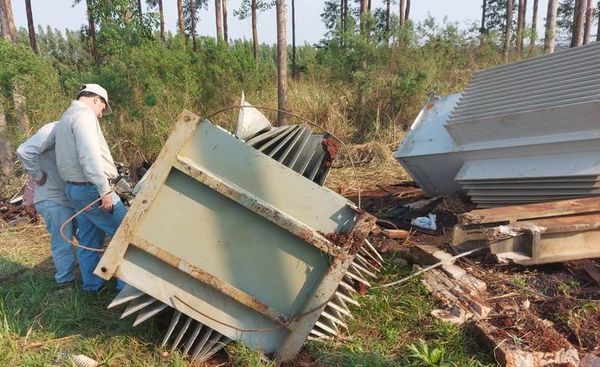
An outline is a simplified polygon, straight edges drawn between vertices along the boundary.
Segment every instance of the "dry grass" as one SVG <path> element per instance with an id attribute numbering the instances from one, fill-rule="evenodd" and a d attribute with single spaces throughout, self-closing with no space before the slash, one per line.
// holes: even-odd
<path id="1" fill-rule="evenodd" d="M 400 164 L 393 158 L 393 153 L 397 145 L 387 145 L 376 142 L 358 145 L 350 145 L 344 148 L 341 148 L 328 178 L 326 184 L 331 189 L 344 194 L 357 191 L 357 185 L 362 190 L 378 187 L 376 185 L 388 185 L 398 183 L 412 181 L 411 177 L 407 174 Z"/>

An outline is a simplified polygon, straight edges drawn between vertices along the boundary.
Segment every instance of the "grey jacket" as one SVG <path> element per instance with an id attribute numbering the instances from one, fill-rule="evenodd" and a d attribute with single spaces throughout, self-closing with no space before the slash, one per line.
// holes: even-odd
<path id="1" fill-rule="evenodd" d="M 32 136 L 17 148 L 17 156 L 23 167 L 34 180 L 38 181 L 43 177 L 43 173 L 46 173 L 47 177 L 45 184 L 41 186 L 35 185 L 33 204 L 46 200 L 52 201 L 61 205 L 71 207 L 71 205 L 65 194 L 65 184 L 58 172 L 55 155 L 55 133 L 54 129 L 57 122 L 51 122 L 43 126 Z"/>
<path id="2" fill-rule="evenodd" d="M 78 101 L 72 101 L 71 105 L 64 113 L 55 128 L 56 144 L 56 155 L 58 171 L 64 181 L 81 182 L 90 182 L 96 186 L 98 192 L 101 196 L 111 191 L 108 179 L 115 179 L 118 174 L 109 149 L 101 129 L 97 118 L 92 109 L 82 102 Z"/>

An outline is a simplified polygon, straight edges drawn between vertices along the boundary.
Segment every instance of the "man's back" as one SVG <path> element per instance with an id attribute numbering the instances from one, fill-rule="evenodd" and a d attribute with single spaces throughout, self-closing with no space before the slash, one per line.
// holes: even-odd
<path id="1" fill-rule="evenodd" d="M 65 194 L 65 184 L 58 172 L 55 155 L 55 128 L 58 122 L 51 122 L 43 126 L 32 136 L 17 149 L 17 154 L 26 171 L 36 180 L 40 180 L 44 172 L 46 175 L 46 182 L 42 185 L 36 185 L 34 199 L 34 203 L 46 200 L 49 200 L 64 206 L 71 206 Z"/>
<path id="2" fill-rule="evenodd" d="M 96 186 L 100 196 L 110 191 L 108 178 L 115 178 L 118 174 L 108 147 L 94 112 L 83 103 L 79 101 L 73 101 L 68 109 L 64 113 L 56 127 L 56 158 L 59 173 L 63 180 L 73 182 L 90 182 Z"/>

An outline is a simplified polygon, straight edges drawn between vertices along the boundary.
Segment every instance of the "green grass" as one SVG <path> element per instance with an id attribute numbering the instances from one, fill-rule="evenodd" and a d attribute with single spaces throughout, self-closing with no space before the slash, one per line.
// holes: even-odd
<path id="1" fill-rule="evenodd" d="M 435 304 L 418 280 L 414 280 L 399 287 L 371 289 L 365 297 L 358 299 L 362 306 L 353 310 L 354 319 L 349 322 L 349 336 L 344 340 L 335 341 L 324 345 L 319 343 L 309 344 L 309 348 L 324 366 L 481 366 L 494 365 L 488 351 L 475 344 L 475 339 L 466 332 L 454 326 L 440 321 L 429 315 Z M 387 265 L 379 281 L 381 283 L 397 279 L 410 273 L 410 268 Z M 433 352 L 442 356 L 439 358 L 429 358 Z"/>
<path id="2" fill-rule="evenodd" d="M 0 283 L 0 366 L 74 366 L 68 355 L 84 354 L 108 366 L 194 366 L 177 353 L 163 356 L 164 350 L 157 348 L 163 336 L 153 318 L 133 329 L 131 319 L 120 320 L 120 310 L 107 310 L 106 306 L 115 295 L 113 283 L 98 295 L 88 295 L 76 289 L 64 292 L 54 283 L 52 266 L 49 260 L 47 238 L 42 227 L 35 227 L 31 232 L 17 231 L 0 233 L 0 279 L 16 271 L 21 271 L 18 275 Z M 417 279 L 400 287 L 371 289 L 366 296 L 359 299 L 362 307 L 353 309 L 354 319 L 348 321 L 349 332 L 338 340 L 326 343 L 310 342 L 303 354 L 309 357 L 310 363 L 290 364 L 306 366 L 493 366 L 489 350 L 476 345 L 472 336 L 457 327 L 443 323 L 429 316 L 435 304 Z M 253 352 L 241 345 L 233 344 L 226 349 L 229 356 L 226 366 L 243 366 L 270 367 L 275 366 L 259 353 Z M 389 265 L 384 269 L 380 282 L 390 281 L 410 273 L 410 268 Z"/>

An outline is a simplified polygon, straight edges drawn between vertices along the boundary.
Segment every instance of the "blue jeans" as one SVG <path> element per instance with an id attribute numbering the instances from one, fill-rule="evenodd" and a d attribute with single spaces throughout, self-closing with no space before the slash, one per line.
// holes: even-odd
<path id="1" fill-rule="evenodd" d="M 44 200 L 35 204 L 35 208 L 43 217 L 45 221 L 47 230 L 51 237 L 51 251 L 54 265 L 56 269 L 55 278 L 57 283 L 67 283 L 74 280 L 73 270 L 75 266 L 75 252 L 73 246 L 64 239 L 60 233 L 60 228 L 74 213 L 73 209 L 48 200 Z M 63 231 L 65 236 L 72 241 L 73 237 L 73 222 L 65 226 Z"/>
<path id="2" fill-rule="evenodd" d="M 82 213 L 77 217 L 78 235 L 80 244 L 92 248 L 101 248 L 104 242 L 106 235 L 113 236 L 126 214 L 127 210 L 117 195 L 112 192 L 112 196 L 114 207 L 112 212 L 106 212 L 100 208 L 100 202 L 95 203 L 92 207 Z M 93 272 L 99 261 L 102 253 L 78 247 L 79 261 L 84 290 L 93 292 L 97 291 L 102 287 L 104 283 L 103 279 L 93 274 Z M 77 185 L 67 183 L 66 188 L 66 195 L 73 204 L 76 211 L 80 210 L 100 197 L 95 186 L 91 184 Z M 122 288 L 123 283 L 118 281 L 117 288 Z"/>

